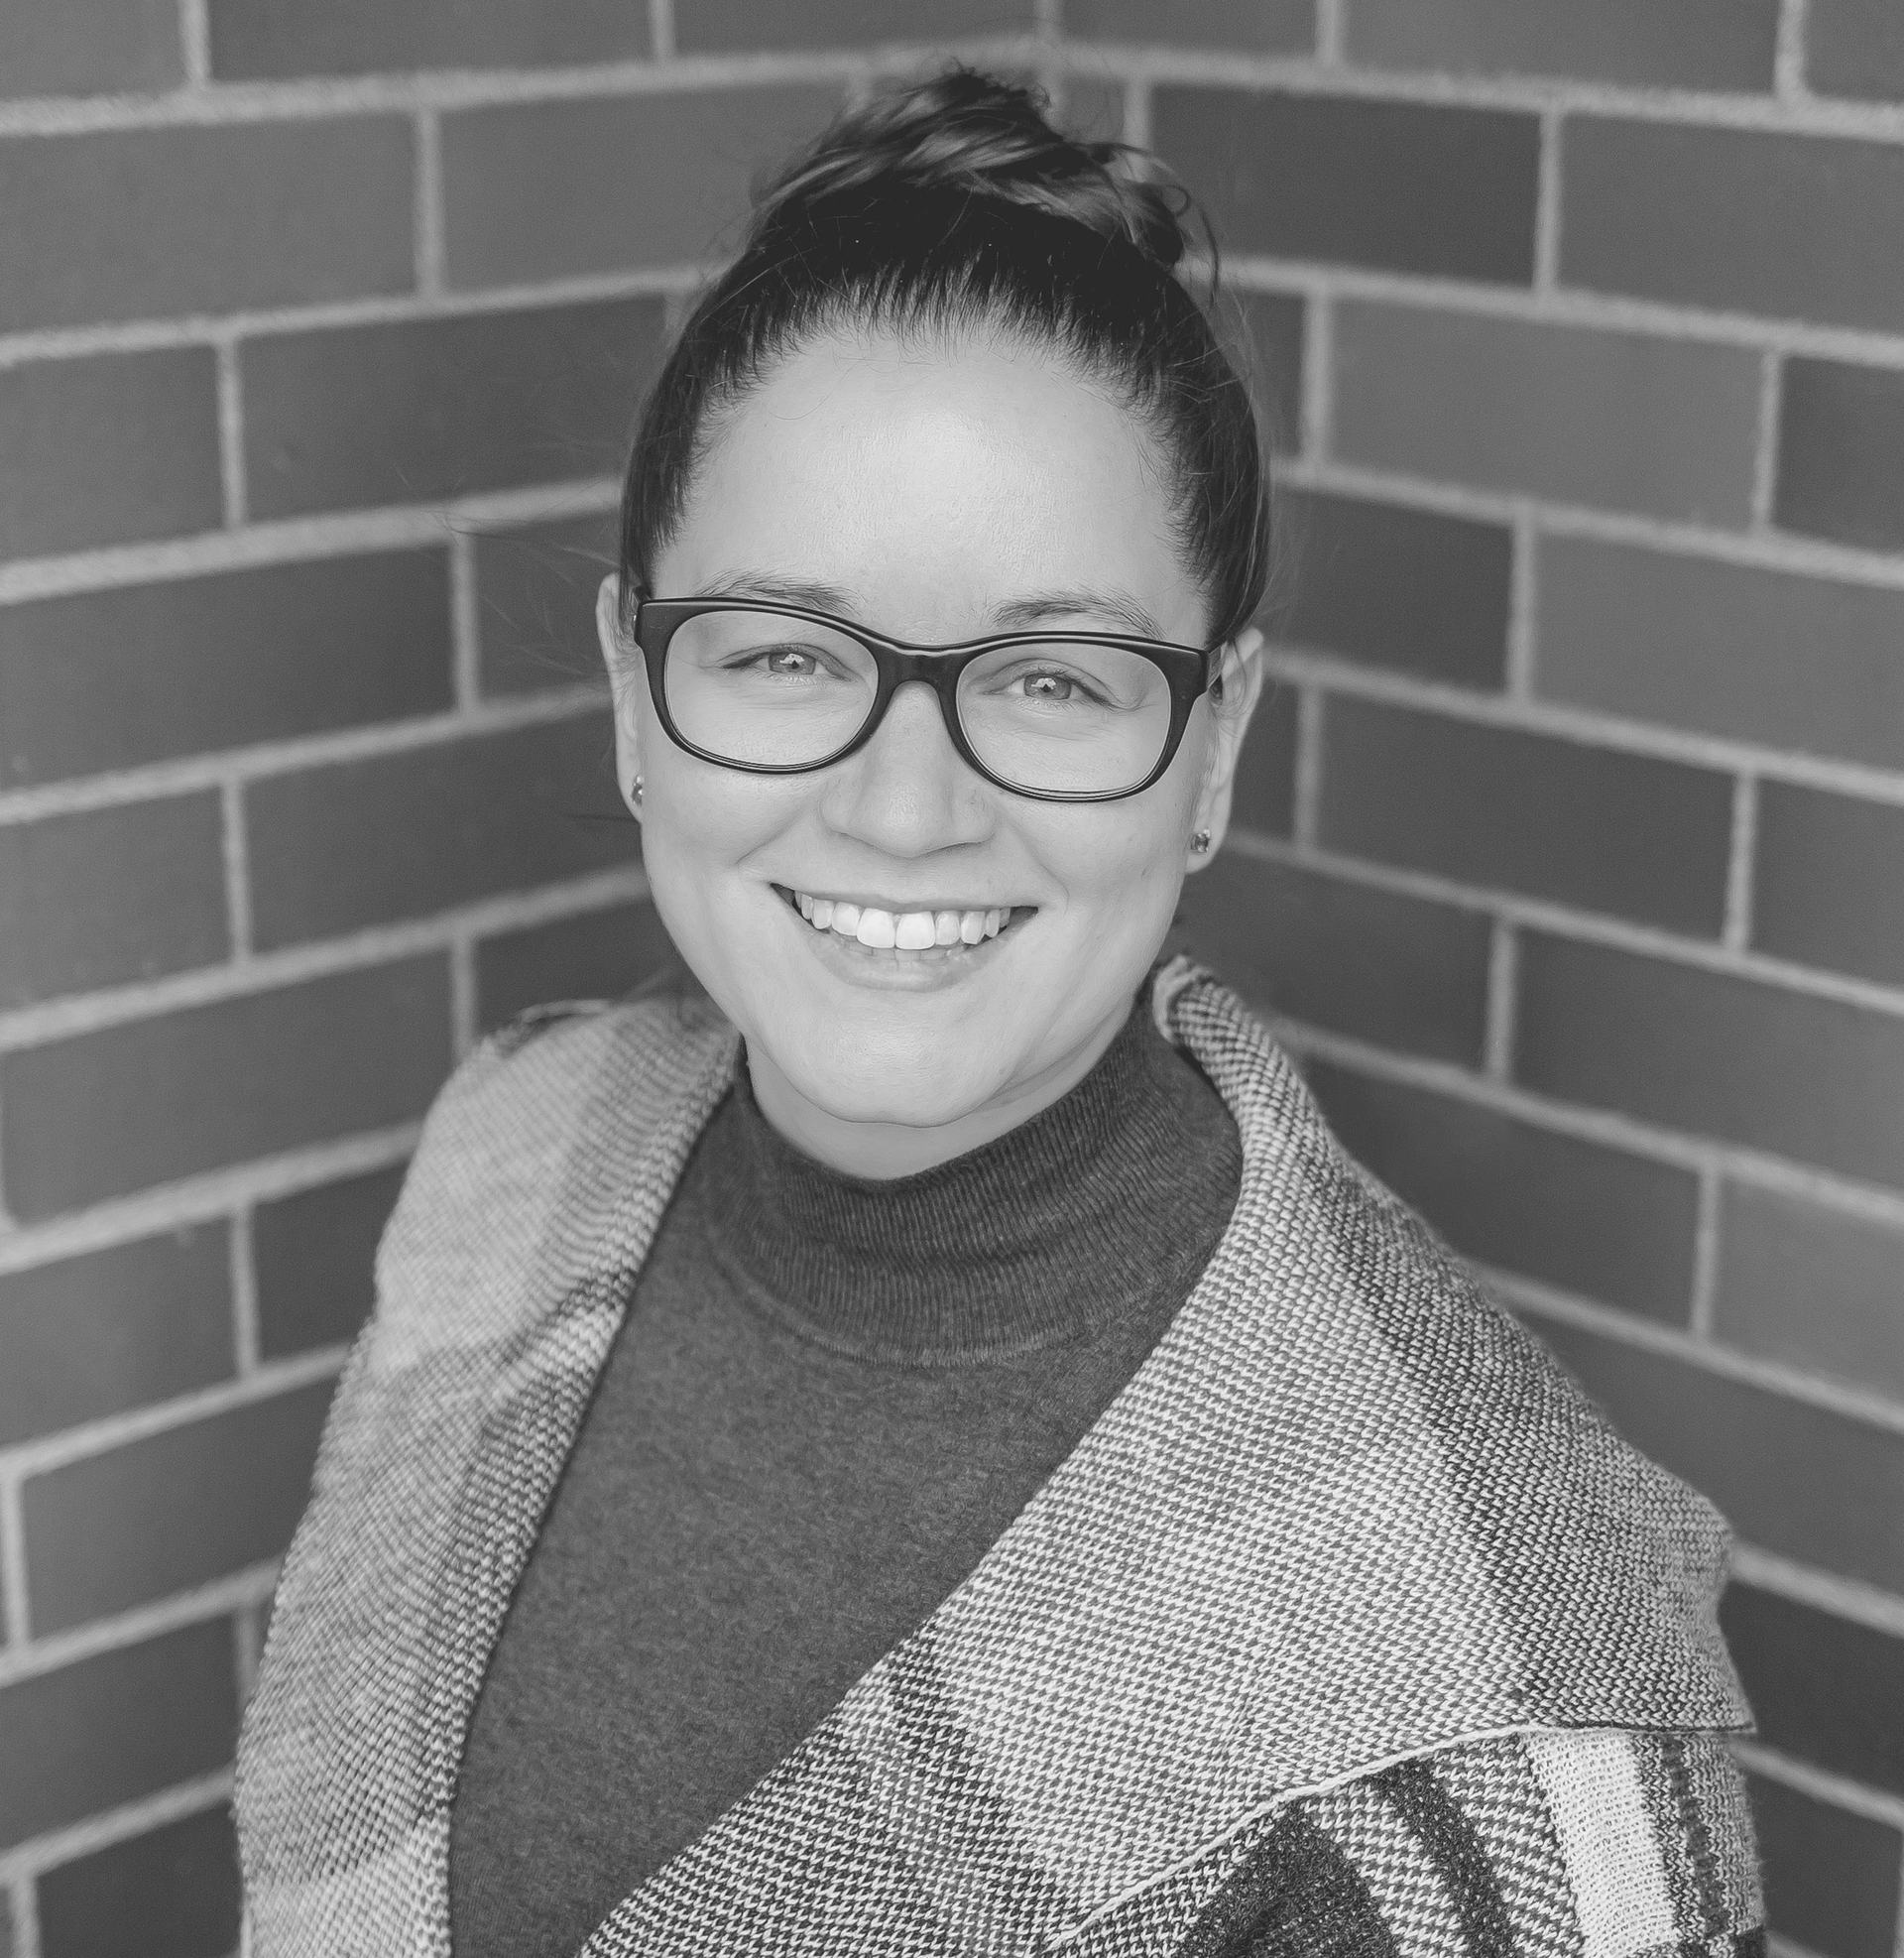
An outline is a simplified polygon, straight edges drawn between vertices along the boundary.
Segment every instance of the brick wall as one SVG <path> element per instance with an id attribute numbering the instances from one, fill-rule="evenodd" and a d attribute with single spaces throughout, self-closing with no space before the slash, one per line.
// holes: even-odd
<path id="1" fill-rule="evenodd" d="M 759 162 L 872 80 L 946 45 L 1042 73 L 1083 124 L 1155 142 L 1202 190 L 1221 224 L 1285 430 L 1285 511 L 1303 546 L 1230 851 L 1192 890 L 1191 928 L 1285 1032 L 1352 1146 L 1487 1268 L 1644 1446 L 1717 1497 L 1742 1538 L 1726 1622 L 1763 1726 L 1746 1749 L 1785 1945 L 1838 1958 L 1896 1952 L 1904 1776 L 1904 23 L 1895 0 L 9 0 L 0 24 L 0 1955 L 217 1958 L 235 1937 L 228 1771 L 235 1723 L 330 1385 L 367 1302 L 367 1260 L 429 1094 L 479 1031 L 535 999 L 632 984 L 661 947 L 614 795 L 587 617 L 632 402 Z"/>

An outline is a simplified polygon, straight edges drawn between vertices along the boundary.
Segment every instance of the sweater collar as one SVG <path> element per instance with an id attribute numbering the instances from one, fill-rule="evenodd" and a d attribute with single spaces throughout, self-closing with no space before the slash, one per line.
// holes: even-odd
<path id="1" fill-rule="evenodd" d="M 753 1096 L 745 1068 L 700 1146 L 713 1252 L 774 1312 L 822 1344 L 868 1360 L 966 1366 L 1088 1334 L 1195 1273 L 1178 1268 L 1207 1259 L 1234 1204 L 1242 1163 L 1236 1128 L 1220 1097 L 1162 1036 L 1143 1000 L 1088 1074 L 1058 1101 L 991 1143 L 918 1174 L 882 1182 L 843 1174 L 809 1158 L 772 1129 Z"/>

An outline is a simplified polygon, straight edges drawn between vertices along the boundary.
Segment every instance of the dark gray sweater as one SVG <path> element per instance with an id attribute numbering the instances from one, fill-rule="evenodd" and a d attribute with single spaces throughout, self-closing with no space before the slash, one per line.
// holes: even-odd
<path id="1" fill-rule="evenodd" d="M 843 1177 L 807 1160 L 769 1129 L 743 1078 L 705 1131 L 670 1204 L 510 1613 L 480 1695 L 452 1814 L 450 1899 L 456 1958 L 569 1958 L 613 1905 L 744 1794 L 959 1583 L 1136 1368 L 1188 1294 L 1234 1208 L 1242 1165 L 1237 1132 L 1219 1097 L 1138 1009 L 1089 1076 L 1058 1103 L 999 1140 L 926 1173 L 883 1184 Z"/>

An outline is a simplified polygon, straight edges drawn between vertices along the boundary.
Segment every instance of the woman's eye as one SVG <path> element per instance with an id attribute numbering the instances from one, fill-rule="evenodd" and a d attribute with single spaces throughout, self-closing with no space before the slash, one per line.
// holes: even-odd
<path id="1" fill-rule="evenodd" d="M 1022 680 L 1023 690 L 1027 697 L 1049 701 L 1063 701 L 1072 698 L 1076 689 L 1073 680 L 1067 675 L 1054 673 L 1025 674 Z"/>
<path id="2" fill-rule="evenodd" d="M 812 653 L 796 648 L 777 648 L 765 654 L 763 664 L 768 672 L 786 676 L 808 676 L 818 671 L 819 663 Z"/>

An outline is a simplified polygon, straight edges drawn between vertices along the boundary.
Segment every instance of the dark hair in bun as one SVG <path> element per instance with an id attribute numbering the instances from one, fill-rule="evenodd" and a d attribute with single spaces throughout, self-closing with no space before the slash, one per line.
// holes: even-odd
<path id="1" fill-rule="evenodd" d="M 759 198 L 740 254 L 694 307 L 647 403 L 628 468 L 622 510 L 621 576 L 625 611 L 680 521 L 712 414 L 736 401 L 778 359 L 818 332 L 842 327 L 916 332 L 988 327 L 1053 347 L 1141 415 L 1168 467 L 1180 550 L 1207 592 L 1211 640 L 1227 640 L 1250 620 L 1264 595 L 1269 546 L 1268 485 L 1249 392 L 1176 269 L 1188 254 L 1194 201 L 1148 153 L 1119 144 L 1077 142 L 1054 129 L 1034 91 L 964 67 L 846 112 L 786 166 Z M 1204 225 L 1213 304 L 1217 282 L 1215 245 Z"/>

